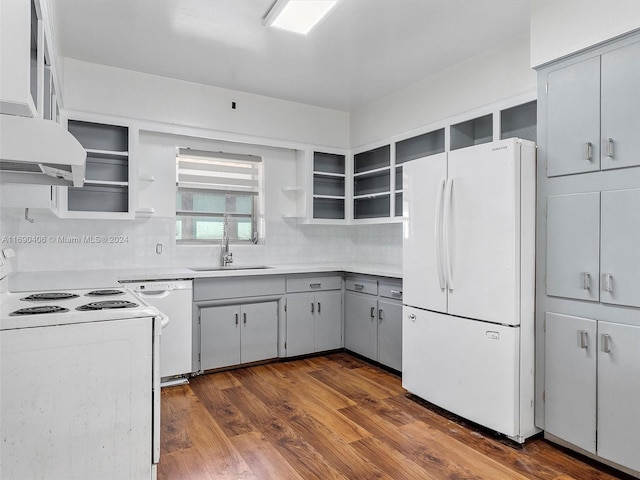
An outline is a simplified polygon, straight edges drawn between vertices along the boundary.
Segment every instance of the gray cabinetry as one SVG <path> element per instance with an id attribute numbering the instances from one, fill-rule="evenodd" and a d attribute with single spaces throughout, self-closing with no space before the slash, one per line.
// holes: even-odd
<path id="1" fill-rule="evenodd" d="M 629 45 L 550 71 L 547 78 L 547 173 L 549 177 L 640 165 L 640 158 L 637 154 L 640 143 L 635 126 L 640 118 L 640 43 Z"/>
<path id="2" fill-rule="evenodd" d="M 599 123 L 600 58 L 596 57 L 549 72 L 547 83 L 547 99 L 548 107 L 547 124 L 548 136 L 547 145 L 548 151 L 547 176 L 554 176 L 599 170 L 599 162 L 598 155 L 600 142 Z"/>
<path id="3" fill-rule="evenodd" d="M 375 360 L 377 356 L 377 298 L 376 296 L 347 291 L 345 295 L 345 348 L 368 358 Z"/>
<path id="4" fill-rule="evenodd" d="M 596 394 L 597 322 L 593 320 L 551 313 L 547 313 L 545 329 L 545 365 L 546 369 L 545 386 L 545 428 L 547 432 L 571 443 L 591 453 L 596 453 Z"/>
<path id="5" fill-rule="evenodd" d="M 345 308 L 345 348 L 398 371 L 402 370 L 402 286 L 401 281 L 381 278 L 361 277 L 348 277 L 346 281 Z"/>
<path id="6" fill-rule="evenodd" d="M 640 209 L 640 188 L 549 196 L 547 200 L 547 250 L 546 254 L 547 294 L 573 299 L 597 301 L 610 304 L 640 307 L 640 279 L 636 276 L 640 266 L 640 251 L 637 247 L 640 241 L 640 217 L 636 214 Z"/>
<path id="7" fill-rule="evenodd" d="M 296 276 L 287 278 L 286 320 L 286 338 L 285 349 L 288 357 L 342 348 L 342 275 L 333 274 L 328 276 Z"/>
<path id="8" fill-rule="evenodd" d="M 546 354 L 545 405 L 546 429 L 548 433 L 588 452 L 636 471 L 640 471 L 640 459 L 637 454 L 640 448 L 640 346 L 640 327 L 552 313 L 547 313 L 545 335 Z"/>
<path id="9" fill-rule="evenodd" d="M 284 296 L 285 284 L 283 276 L 243 276 L 226 278 L 199 278 L 194 280 L 194 365 L 201 371 L 232 366 L 274 358 L 278 357 L 278 301 Z"/>
<path id="10" fill-rule="evenodd" d="M 278 309 L 276 300 L 251 304 L 220 306 L 202 308 L 200 313 L 201 331 L 201 370 L 206 370 L 258 361 L 277 357 L 277 343 Z"/>
<path id="11" fill-rule="evenodd" d="M 595 192 L 584 193 L 549 196 L 547 200 L 547 247 L 546 265 L 547 269 L 546 290 L 548 295 L 584 300 L 599 301 L 599 260 L 600 238 L 599 218 L 600 214 L 600 194 Z"/>

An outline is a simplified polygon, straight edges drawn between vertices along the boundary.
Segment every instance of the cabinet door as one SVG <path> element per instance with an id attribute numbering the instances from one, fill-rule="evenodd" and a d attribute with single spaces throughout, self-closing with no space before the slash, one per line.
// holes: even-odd
<path id="1" fill-rule="evenodd" d="M 596 396 L 597 322 L 594 320 L 546 312 L 545 321 L 545 430 L 550 433 L 591 453 L 596 453 Z"/>
<path id="2" fill-rule="evenodd" d="M 638 213 L 640 209 L 640 189 L 628 189 L 602 192 L 601 233 L 601 289 L 600 298 L 603 303 L 640 307 L 640 280 L 637 275 L 640 270 L 640 217 Z"/>
<path id="3" fill-rule="evenodd" d="M 596 57 L 550 72 L 548 76 L 547 113 L 547 177 L 599 170 L 600 134 L 600 57 Z"/>
<path id="4" fill-rule="evenodd" d="M 602 138 L 601 169 L 609 169 L 640 165 L 640 139 L 637 126 L 640 121 L 640 43 L 636 43 L 602 55 L 601 90 L 601 126 Z"/>
<path id="5" fill-rule="evenodd" d="M 548 196 L 547 201 L 547 218 L 546 287 L 546 295 L 584 300 L 599 301 L 599 295 L 600 201 L 599 192 Z"/>
<path id="6" fill-rule="evenodd" d="M 312 353 L 314 352 L 314 314 L 312 308 L 315 312 L 314 298 L 314 294 L 299 294 L 297 295 L 288 295 L 287 300 L 286 347 L 286 354 L 288 357 Z"/>
<path id="7" fill-rule="evenodd" d="M 315 296 L 316 303 L 315 330 L 315 351 L 317 352 L 341 348 L 342 344 L 342 291 L 329 291 L 327 292 L 318 292 Z"/>
<path id="8" fill-rule="evenodd" d="M 371 359 L 376 359 L 377 353 L 377 298 L 372 296 L 361 295 L 350 293 L 345 293 L 345 348 Z"/>
<path id="9" fill-rule="evenodd" d="M 278 314 L 277 301 L 243 305 L 241 308 L 242 324 L 240 350 L 240 358 L 242 363 L 257 361 L 277 357 L 278 353 L 277 343 L 278 321 Z"/>
<path id="10" fill-rule="evenodd" d="M 379 300 L 378 305 L 378 350 L 377 361 L 396 370 L 402 370 L 402 305 L 397 302 Z"/>
<path id="11" fill-rule="evenodd" d="M 200 310 L 201 332 L 201 370 L 205 370 L 240 364 L 240 308 L 236 306 L 205 307 Z"/>
<path id="12" fill-rule="evenodd" d="M 598 454 L 602 457 L 640 472 L 640 399 L 640 327 L 603 322 L 599 322 L 598 329 L 600 343 L 598 354 Z"/>

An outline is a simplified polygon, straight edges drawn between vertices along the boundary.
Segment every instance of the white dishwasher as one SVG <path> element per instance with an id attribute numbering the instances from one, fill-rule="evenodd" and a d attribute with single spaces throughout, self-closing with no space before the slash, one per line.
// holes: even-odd
<path id="1" fill-rule="evenodd" d="M 169 324 L 162 330 L 160 350 L 160 367 L 161 385 L 166 386 L 185 382 L 188 374 L 192 373 L 192 346 L 193 342 L 192 331 L 192 313 L 193 291 L 192 280 L 151 280 L 127 283 L 127 287 L 134 291 L 143 300 L 169 317 Z"/>

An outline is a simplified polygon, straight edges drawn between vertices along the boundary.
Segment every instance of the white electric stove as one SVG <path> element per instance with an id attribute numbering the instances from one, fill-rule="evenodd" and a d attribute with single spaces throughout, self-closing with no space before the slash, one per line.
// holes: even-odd
<path id="1" fill-rule="evenodd" d="M 101 289 L 59 290 L 20 293 L 7 291 L 10 266 L 4 252 L 0 252 L 0 435 L 3 447 L 0 451 L 0 478 L 61 478 L 72 479 L 155 478 L 159 459 L 160 395 L 159 350 L 161 329 L 169 318 L 125 288 Z"/>

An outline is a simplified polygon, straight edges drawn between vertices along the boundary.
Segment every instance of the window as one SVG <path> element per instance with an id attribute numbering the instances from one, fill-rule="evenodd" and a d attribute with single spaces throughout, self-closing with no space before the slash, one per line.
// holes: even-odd
<path id="1" fill-rule="evenodd" d="M 259 197 L 261 185 L 262 159 L 258 156 L 231 154 L 179 148 L 176 159 L 177 183 L 176 206 L 176 239 L 178 243 L 208 243 L 221 241 L 223 234 L 224 219 L 227 218 L 229 227 L 228 235 L 232 242 L 258 243 L 258 235 Z"/>

